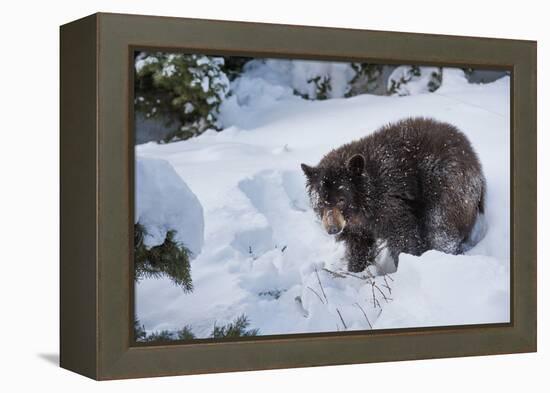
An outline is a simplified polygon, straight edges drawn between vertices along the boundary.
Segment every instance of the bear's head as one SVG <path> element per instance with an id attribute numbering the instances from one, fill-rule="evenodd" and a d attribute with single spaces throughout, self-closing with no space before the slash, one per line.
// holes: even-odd
<path id="1" fill-rule="evenodd" d="M 316 167 L 300 164 L 307 179 L 307 188 L 313 209 L 319 216 L 326 231 L 333 236 L 339 234 L 346 230 L 353 232 L 363 228 L 366 223 L 365 208 L 365 193 L 368 186 L 368 178 L 365 167 L 365 158 L 360 154 L 355 154 L 342 165 L 320 165 Z"/>

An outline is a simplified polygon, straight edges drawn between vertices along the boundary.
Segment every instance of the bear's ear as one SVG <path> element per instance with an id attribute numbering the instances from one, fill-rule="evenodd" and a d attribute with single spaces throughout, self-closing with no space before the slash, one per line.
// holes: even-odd
<path id="1" fill-rule="evenodd" d="M 308 179 L 312 180 L 316 177 L 317 171 L 317 169 L 313 167 L 307 165 L 303 163 L 302 162 L 301 167 L 304 173 Z"/>
<path id="2" fill-rule="evenodd" d="M 350 172 L 355 175 L 361 175 L 365 169 L 365 160 L 364 156 L 360 154 L 357 154 L 353 156 L 348 160 L 347 167 Z"/>

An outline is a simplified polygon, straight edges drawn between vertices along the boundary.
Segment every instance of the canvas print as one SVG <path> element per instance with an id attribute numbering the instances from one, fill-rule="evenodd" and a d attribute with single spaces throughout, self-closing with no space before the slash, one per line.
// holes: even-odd
<path id="1" fill-rule="evenodd" d="M 140 343 L 239 338 L 243 337 L 509 323 L 510 315 L 510 73 L 503 70 L 248 57 L 139 50 L 133 54 L 133 131 L 135 148 L 134 237 L 134 341 Z"/>

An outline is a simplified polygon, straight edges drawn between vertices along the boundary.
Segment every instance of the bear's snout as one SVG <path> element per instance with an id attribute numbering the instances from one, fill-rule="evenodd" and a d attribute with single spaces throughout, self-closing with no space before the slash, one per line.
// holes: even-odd
<path id="1" fill-rule="evenodd" d="M 323 212 L 322 222 L 324 227 L 328 234 L 335 235 L 341 232 L 344 228 L 346 224 L 346 221 L 341 211 L 337 208 L 326 208 Z"/>

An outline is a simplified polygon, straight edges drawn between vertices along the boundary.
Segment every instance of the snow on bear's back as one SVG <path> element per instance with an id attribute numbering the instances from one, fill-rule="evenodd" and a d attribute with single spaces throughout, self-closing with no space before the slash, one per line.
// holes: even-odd
<path id="1" fill-rule="evenodd" d="M 202 249 L 204 238 L 204 222 L 203 209 L 198 199 L 183 180 L 179 177 L 172 166 L 165 160 L 136 157 L 135 174 L 136 187 L 135 192 L 135 212 L 134 223 L 138 222 L 144 226 L 147 232 L 144 242 L 146 246 L 152 247 L 163 243 L 168 230 L 177 230 L 175 240 L 181 243 L 191 251 L 193 258 L 197 256 Z"/>

